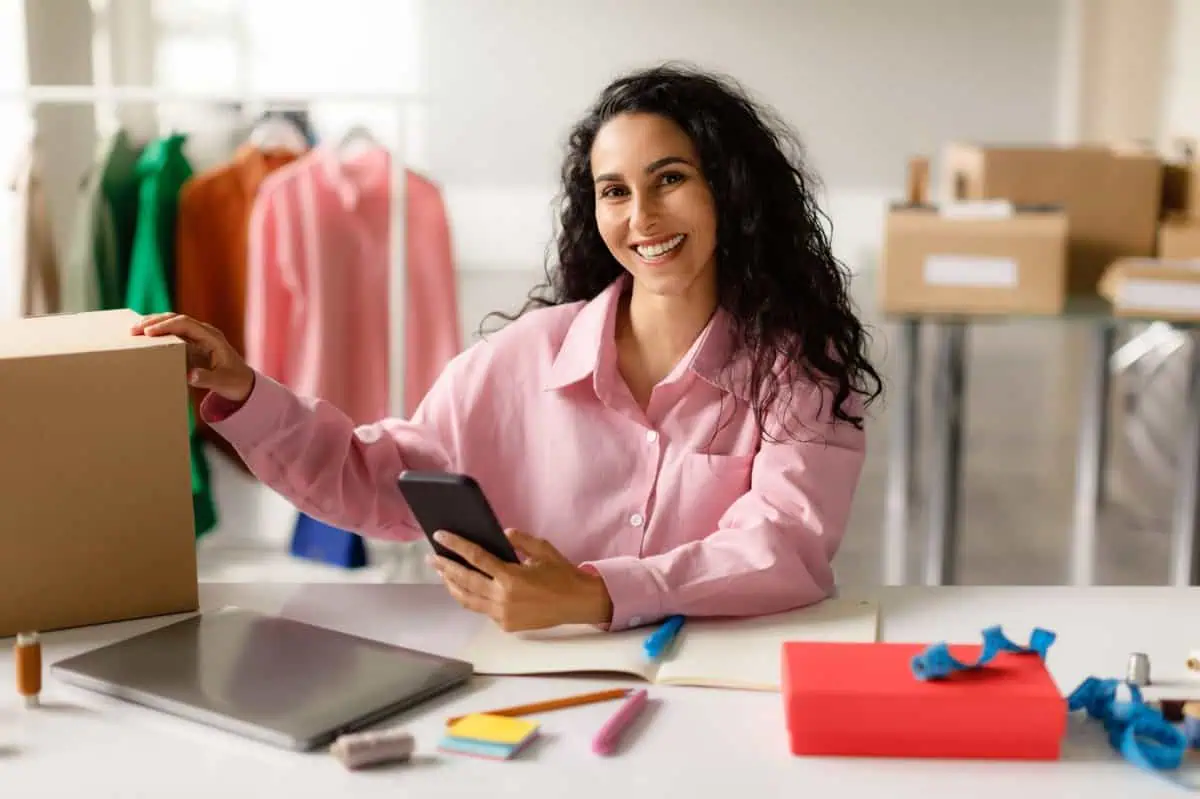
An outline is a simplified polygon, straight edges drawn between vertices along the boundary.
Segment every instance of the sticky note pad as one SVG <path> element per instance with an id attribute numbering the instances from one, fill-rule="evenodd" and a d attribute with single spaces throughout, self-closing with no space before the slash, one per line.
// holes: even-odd
<path id="1" fill-rule="evenodd" d="M 447 732 L 450 737 L 462 740 L 470 740 L 493 744 L 516 746 L 520 745 L 537 732 L 538 724 L 532 721 L 516 718 L 484 714 L 473 714 L 465 717 L 448 727 Z"/>
<path id="2" fill-rule="evenodd" d="M 518 744 L 503 744 L 446 736 L 439 742 L 438 749 L 445 752 L 493 760 L 507 760 L 513 757 L 531 741 L 536 737 L 536 732 Z"/>

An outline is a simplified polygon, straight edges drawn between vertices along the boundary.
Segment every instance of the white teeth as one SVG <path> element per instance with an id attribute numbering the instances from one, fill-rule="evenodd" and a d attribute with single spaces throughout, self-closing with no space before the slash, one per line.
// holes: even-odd
<path id="1" fill-rule="evenodd" d="M 677 247 L 684 240 L 684 235 L 680 234 L 672 238 L 659 244 L 644 246 L 637 246 L 636 249 L 640 256 L 647 258 L 655 258 L 663 255 Z"/>

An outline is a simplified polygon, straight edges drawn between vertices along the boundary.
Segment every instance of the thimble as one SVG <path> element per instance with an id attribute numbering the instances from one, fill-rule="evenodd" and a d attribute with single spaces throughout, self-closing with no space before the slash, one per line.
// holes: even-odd
<path id="1" fill-rule="evenodd" d="M 1150 684 L 1150 664 L 1148 656 L 1143 653 L 1132 653 L 1129 657 L 1127 668 L 1126 681 L 1131 684 L 1139 686 L 1145 686 Z"/>

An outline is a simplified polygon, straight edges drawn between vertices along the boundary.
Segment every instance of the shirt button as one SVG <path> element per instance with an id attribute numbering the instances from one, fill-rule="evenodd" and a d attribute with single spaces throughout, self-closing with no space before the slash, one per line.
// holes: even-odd
<path id="1" fill-rule="evenodd" d="M 646 430 L 646 440 L 651 443 L 655 442 L 658 437 L 657 431 L 653 430 Z"/>
<path id="2" fill-rule="evenodd" d="M 629 520 L 631 525 L 637 527 L 641 527 L 644 521 L 644 519 L 642 515 L 638 513 L 634 513 Z"/>

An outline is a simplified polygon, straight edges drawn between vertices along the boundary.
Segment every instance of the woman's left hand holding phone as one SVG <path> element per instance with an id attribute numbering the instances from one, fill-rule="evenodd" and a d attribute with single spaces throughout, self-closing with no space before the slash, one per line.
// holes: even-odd
<path id="1" fill-rule="evenodd" d="M 478 573 L 449 559 L 431 555 L 429 561 L 456 600 L 465 608 L 488 616 L 501 628 L 510 632 L 545 628 L 566 624 L 606 624 L 611 621 L 612 603 L 603 579 L 572 564 L 547 541 L 510 528 L 504 531 L 523 560 L 520 564 L 505 563 L 474 543 L 446 531 L 438 531 L 434 537 L 439 544 L 454 552 L 483 573 Z"/>

